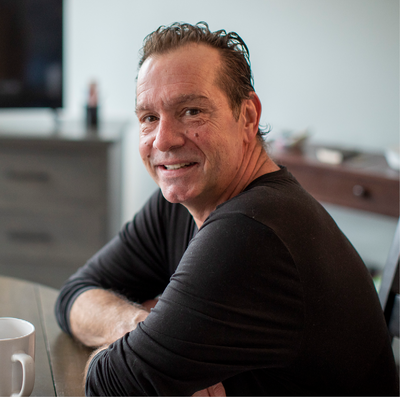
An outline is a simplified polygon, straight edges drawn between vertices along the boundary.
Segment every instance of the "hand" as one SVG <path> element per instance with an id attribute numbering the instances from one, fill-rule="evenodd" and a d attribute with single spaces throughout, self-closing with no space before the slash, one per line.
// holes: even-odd
<path id="1" fill-rule="evenodd" d="M 211 386 L 206 389 L 201 390 L 193 394 L 193 396 L 199 397 L 216 396 L 222 397 L 226 397 L 226 394 L 225 389 L 222 383 L 221 382 L 213 386 Z"/>

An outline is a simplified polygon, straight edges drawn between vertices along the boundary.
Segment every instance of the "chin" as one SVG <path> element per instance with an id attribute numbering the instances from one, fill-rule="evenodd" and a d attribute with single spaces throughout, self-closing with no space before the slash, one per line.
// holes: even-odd
<path id="1" fill-rule="evenodd" d="M 175 193 L 169 191 L 162 188 L 161 189 L 162 193 L 165 199 L 171 203 L 181 203 L 182 201 L 182 195 L 179 195 Z"/>
<path id="2" fill-rule="evenodd" d="M 163 193 L 164 198 L 169 202 L 172 203 L 181 203 L 182 201 L 175 197 L 176 196 L 166 195 Z"/>
<path id="3" fill-rule="evenodd" d="M 187 190 L 183 191 L 176 191 L 173 189 L 167 189 L 169 188 L 163 189 L 161 186 L 161 190 L 163 195 L 165 199 L 171 203 L 182 203 L 182 204 L 191 200 L 192 196 Z"/>

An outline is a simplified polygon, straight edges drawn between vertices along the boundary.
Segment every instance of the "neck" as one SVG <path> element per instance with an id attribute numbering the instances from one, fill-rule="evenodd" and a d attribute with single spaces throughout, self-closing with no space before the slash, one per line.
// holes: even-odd
<path id="1" fill-rule="evenodd" d="M 199 230 L 211 212 L 215 210 L 217 206 L 240 194 L 252 181 L 265 174 L 277 171 L 280 169 L 269 157 L 262 145 L 256 142 L 250 150 L 246 150 L 246 154 L 243 159 L 242 163 L 237 174 L 230 184 L 218 195 L 218 199 L 213 202 L 207 203 L 202 202 L 200 206 L 195 203 L 190 203 L 184 204 L 192 215 Z"/>

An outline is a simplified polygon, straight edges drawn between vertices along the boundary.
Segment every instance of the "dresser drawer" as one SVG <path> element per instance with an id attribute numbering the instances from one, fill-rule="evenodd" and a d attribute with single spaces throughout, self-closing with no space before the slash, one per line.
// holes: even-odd
<path id="1" fill-rule="evenodd" d="M 94 211 L 75 211 L 59 213 L 43 212 L 26 212 L 16 213 L 12 211 L 6 212 L 0 211 L 0 262 L 2 257 L 26 259 L 45 256 L 49 258 L 53 257 L 86 256 L 88 260 L 105 242 L 105 231 L 104 218 Z"/>
<path id="2" fill-rule="evenodd" d="M 0 126 L 0 273 L 47 284 L 57 288 L 105 244 L 120 229 L 122 144 L 126 122 L 102 122 L 97 132 L 89 133 L 81 120 L 58 122 L 55 129 L 37 124 L 29 128 L 15 124 L 12 131 L 5 131 Z"/>
<path id="3" fill-rule="evenodd" d="M 339 173 L 333 170 L 296 166 L 288 168 L 303 187 L 319 201 L 349 207 L 356 208 L 361 210 L 370 211 L 392 216 L 399 216 L 399 186 L 398 182 L 391 180 L 385 180 L 381 178 L 375 178 L 371 175 L 367 176 L 359 175 L 354 175 L 347 173 Z"/>
<path id="4" fill-rule="evenodd" d="M 19 258 L 18 260 L 0 255 L 0 274 L 5 276 L 23 279 L 50 286 L 54 288 L 59 289 L 72 274 L 88 260 L 84 257 L 70 257 L 66 258 L 62 257 L 37 256 L 29 258 Z"/>
<path id="5" fill-rule="evenodd" d="M 382 153 L 352 152 L 352 156 L 348 157 L 339 164 L 327 164 L 318 160 L 316 153 L 321 148 L 330 148 L 328 146 L 306 144 L 302 149 L 287 150 L 276 148 L 270 151 L 271 157 L 279 164 L 287 166 L 288 170 L 292 173 L 303 187 L 319 201 L 395 217 L 399 217 L 399 172 L 390 168 L 387 163 L 385 157 Z M 340 152 L 340 149 L 331 149 Z"/>
<path id="6" fill-rule="evenodd" d="M 91 205 L 105 195 L 106 190 L 104 174 L 106 170 L 100 157 L 92 156 L 76 155 L 72 153 L 64 154 L 42 153 L 25 153 L 21 154 L 0 152 L 0 207 L 7 207 L 44 208 L 66 206 L 73 204 Z"/>

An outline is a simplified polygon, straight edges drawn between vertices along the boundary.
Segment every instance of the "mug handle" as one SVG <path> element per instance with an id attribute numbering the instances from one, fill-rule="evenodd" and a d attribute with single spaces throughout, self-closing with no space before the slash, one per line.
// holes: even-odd
<path id="1" fill-rule="evenodd" d="M 17 352 L 12 355 L 12 361 L 14 362 L 18 361 L 21 363 L 23 372 L 22 379 L 22 386 L 20 391 L 18 394 L 14 393 L 10 397 L 16 397 L 29 396 L 32 392 L 34 386 L 35 378 L 35 370 L 34 361 L 32 357 L 28 355 L 23 352 Z"/>

